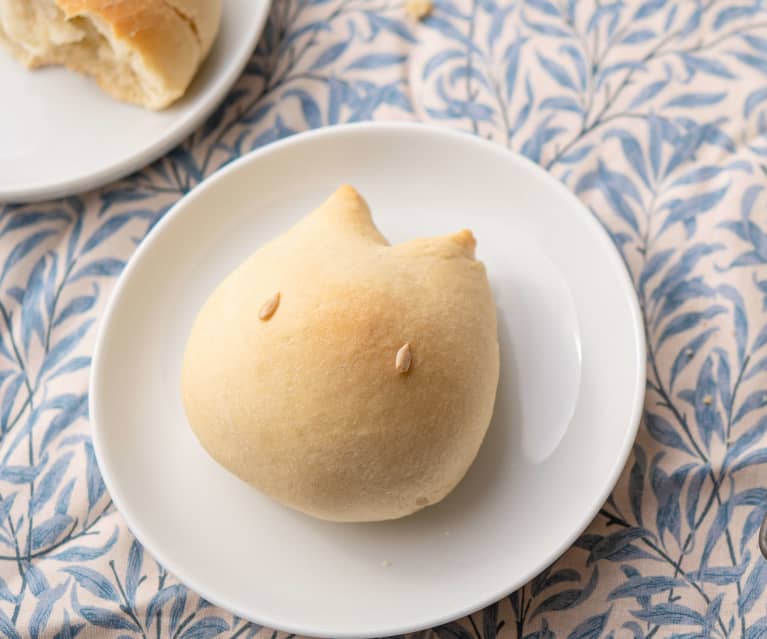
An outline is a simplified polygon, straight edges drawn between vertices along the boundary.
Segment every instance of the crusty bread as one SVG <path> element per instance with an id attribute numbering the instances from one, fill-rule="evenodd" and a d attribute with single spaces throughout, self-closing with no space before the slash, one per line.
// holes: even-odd
<path id="1" fill-rule="evenodd" d="M 188 337 L 182 372 L 182 399 L 192 429 L 212 457 L 243 480 L 290 507 L 323 519 L 338 521 L 374 521 L 401 517 L 442 500 L 463 477 L 478 452 L 491 418 L 499 373 L 499 358 L 495 306 L 483 264 L 474 259 L 475 240 L 470 232 L 390 246 L 374 226 L 367 205 L 355 189 L 346 186 L 285 234 L 260 249 L 223 281 L 203 306 Z"/>
<path id="2" fill-rule="evenodd" d="M 184 94 L 201 63 L 209 51 L 219 28 L 222 0 L 0 0 L 0 39 L 18 59 L 28 66 L 61 65 L 96 78 L 102 88 L 115 98 L 156 110 L 165 108 Z"/>

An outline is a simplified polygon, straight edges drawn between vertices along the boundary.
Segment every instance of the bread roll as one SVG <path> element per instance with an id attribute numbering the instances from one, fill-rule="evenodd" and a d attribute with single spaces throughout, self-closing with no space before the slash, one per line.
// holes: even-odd
<path id="1" fill-rule="evenodd" d="M 0 0 L 0 39 L 16 57 L 29 67 L 49 65 L 64 65 L 73 70 L 95 77 L 103 89 L 115 98 L 156 110 L 165 108 L 184 94 L 197 70 L 210 49 L 219 27 L 222 0 Z"/>
<path id="2" fill-rule="evenodd" d="M 499 358 L 495 306 L 483 264 L 474 259 L 475 240 L 469 231 L 390 246 L 373 224 L 367 204 L 354 189 L 346 185 L 290 231 L 261 248 L 224 280 L 207 300 L 195 321 L 187 342 L 182 371 L 182 398 L 191 428 L 210 455 L 238 477 L 288 506 L 325 520 L 356 522 L 399 518 L 441 500 L 456 486 L 474 460 L 491 419 L 499 373 Z"/>

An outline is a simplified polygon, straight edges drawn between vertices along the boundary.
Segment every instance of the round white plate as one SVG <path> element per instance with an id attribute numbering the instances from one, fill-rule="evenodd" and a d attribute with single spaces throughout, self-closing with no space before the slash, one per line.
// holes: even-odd
<path id="1" fill-rule="evenodd" d="M 213 48 L 184 97 L 169 109 L 156 113 L 116 101 L 101 91 L 94 81 L 61 68 L 48 68 L 29 71 L 0 46 L 0 85 L 2 89 L 0 128 L 0 202 L 22 202 L 56 198 L 92 189 L 124 176 L 147 165 L 178 144 L 205 120 L 223 99 L 242 71 L 252 52 L 265 24 L 271 0 L 225 0 L 221 28 Z"/>
<path id="2" fill-rule="evenodd" d="M 527 160 L 475 137 L 422 126 L 390 123 L 356 125 L 320 130 L 282 141 L 233 163 L 183 198 L 143 243 L 121 277 L 104 317 L 92 369 L 91 406 L 95 447 L 109 492 L 133 531 L 162 564 L 209 600 L 264 625 L 306 635 L 336 637 L 387 636 L 439 624 L 489 604 L 525 583 L 566 549 L 593 518 L 619 476 L 635 436 L 645 388 L 643 332 L 635 294 L 620 257 L 596 220 L 562 185 Z M 466 478 L 444 502 L 399 521 L 369 524 L 336 524 L 318 521 L 280 506 L 236 479 L 207 456 L 187 426 L 178 389 L 184 342 L 198 309 L 220 280 L 256 249 L 295 223 L 345 181 L 355 185 L 368 200 L 379 228 L 392 242 L 471 228 L 478 238 L 477 256 L 486 263 L 498 306 L 502 360 L 496 412 L 485 442 Z"/>

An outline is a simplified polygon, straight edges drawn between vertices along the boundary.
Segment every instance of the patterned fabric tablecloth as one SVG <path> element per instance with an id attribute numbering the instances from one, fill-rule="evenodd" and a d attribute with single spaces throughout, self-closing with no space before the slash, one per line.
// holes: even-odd
<path id="1" fill-rule="evenodd" d="M 438 0 L 431 15 L 419 22 L 407 16 L 402 0 L 275 0 L 269 25 L 245 73 L 218 112 L 181 147 L 138 174 L 96 192 L 39 205 L 0 207 L 0 637 L 157 637 L 192 639 L 275 636 L 210 605 L 182 586 L 137 544 L 107 495 L 94 458 L 87 413 L 88 371 L 97 323 L 115 280 L 141 239 L 176 200 L 216 169 L 249 150 L 310 127 L 368 119 L 421 120 L 472 132 L 512 148 L 540 163 L 579 195 L 608 230 L 631 272 L 643 309 L 649 347 L 646 413 L 634 451 L 614 492 L 586 533 L 556 564 L 512 596 L 465 619 L 433 630 L 442 639 L 595 639 L 599 637 L 767 637 L 767 563 L 759 557 L 755 535 L 767 508 L 767 79 L 767 10 L 756 0 Z"/>

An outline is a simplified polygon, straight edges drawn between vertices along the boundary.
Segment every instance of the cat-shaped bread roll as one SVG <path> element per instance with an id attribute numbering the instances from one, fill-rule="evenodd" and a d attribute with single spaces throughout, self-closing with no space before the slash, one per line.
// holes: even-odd
<path id="1" fill-rule="evenodd" d="M 183 402 L 192 429 L 211 456 L 238 477 L 287 506 L 322 519 L 353 522 L 399 518 L 442 500 L 460 481 L 477 455 L 491 418 L 500 371 L 495 306 L 483 264 L 474 259 L 475 240 L 470 231 L 390 246 L 373 224 L 368 206 L 355 189 L 346 185 L 290 230 L 257 251 L 217 287 L 196 318 L 186 347 L 182 376 Z"/>

